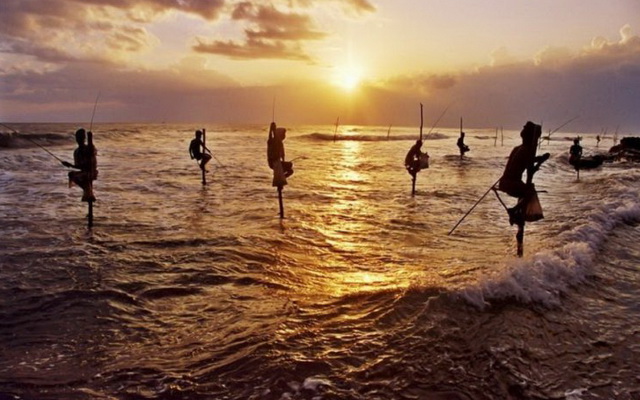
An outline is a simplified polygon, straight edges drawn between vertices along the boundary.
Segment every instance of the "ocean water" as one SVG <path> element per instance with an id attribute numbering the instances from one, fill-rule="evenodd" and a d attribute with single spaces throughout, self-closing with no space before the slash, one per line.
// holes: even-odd
<path id="1" fill-rule="evenodd" d="M 457 130 L 435 129 L 422 146 L 431 156 L 431 167 L 418 175 L 416 196 L 411 197 L 411 179 L 402 166 L 405 154 L 419 133 L 417 128 L 381 127 L 342 126 L 334 143 L 334 126 L 290 126 L 284 146 L 296 169 L 284 191 L 285 220 L 279 219 L 277 195 L 266 160 L 267 122 L 262 126 L 207 126 L 207 144 L 214 152 L 206 186 L 201 185 L 199 168 L 187 153 L 196 125 L 96 124 L 94 128 L 100 174 L 95 186 L 94 228 L 88 229 L 80 188 L 67 186 L 66 170 L 52 156 L 20 136 L 3 134 L 0 153 L 0 399 L 640 399 L 640 171 L 637 164 L 618 162 L 576 175 L 566 159 L 573 134 L 557 134 L 538 151 L 552 153 L 535 178 L 546 219 L 526 225 L 524 258 L 515 258 L 515 230 L 494 194 L 490 193 L 450 236 L 446 234 L 474 203 L 500 176 L 510 150 L 519 143 L 518 131 L 505 131 L 503 144 L 492 129 L 467 129 L 468 159 L 460 160 L 456 151 Z M 74 124 L 16 124 L 14 128 L 63 159 L 72 159 Z M 585 154 L 607 151 L 608 139 L 595 148 L 595 136 L 584 135 Z M 502 195 L 509 206 L 516 201 Z"/>

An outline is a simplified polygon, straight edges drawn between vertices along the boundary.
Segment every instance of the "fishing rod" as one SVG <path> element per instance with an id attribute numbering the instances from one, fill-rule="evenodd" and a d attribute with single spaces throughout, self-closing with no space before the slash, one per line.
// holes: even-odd
<path id="1" fill-rule="evenodd" d="M 449 232 L 447 235 L 451 235 L 454 231 L 463 221 L 475 208 L 487 195 L 490 191 L 494 189 L 497 184 L 499 183 L 500 179 L 498 179 L 476 202 L 464 215 L 455 225 Z"/>
<path id="2" fill-rule="evenodd" d="M 453 103 L 452 101 L 446 108 L 445 108 L 429 131 L 425 136 L 425 139 L 431 134 L 433 130 L 437 125 L 438 123 L 442 118 Z M 422 107 L 422 104 L 421 105 Z"/>
<path id="3" fill-rule="evenodd" d="M 25 137 L 25 138 L 42 149 L 46 152 L 64 165 L 66 163 L 46 148 L 33 140 L 29 138 Z"/>
<path id="4" fill-rule="evenodd" d="M 222 168 L 227 168 L 212 152 L 210 149 L 203 145 L 206 152 L 210 154 Z"/>
<path id="5" fill-rule="evenodd" d="M 228 167 L 226 166 L 214 155 L 209 151 L 210 155 L 219 163 L 221 167 L 226 169 Z"/>
<path id="6" fill-rule="evenodd" d="M 423 105 L 424 104 L 420 103 L 420 138 L 421 142 L 423 138 Z"/>
<path id="7" fill-rule="evenodd" d="M 272 122 L 275 122 L 275 106 L 276 98 L 274 94 L 272 104 Z"/>
<path id="8" fill-rule="evenodd" d="M 100 96 L 100 92 L 98 92 L 94 105 L 94 106 L 90 123 L 89 130 L 90 131 L 92 130 L 92 126 L 94 119 L 98 103 L 99 98 Z"/>
<path id="9" fill-rule="evenodd" d="M 46 148 L 38 143 L 32 139 L 25 136 L 21 136 L 21 138 L 25 139 L 31 142 L 39 147 L 53 157 L 60 162 L 64 164 L 64 161 L 58 157 Z M 7 125 L 3 123 L 0 123 L 0 125 L 6 128 L 11 130 L 14 134 L 19 135 L 19 132 Z"/>
<path id="10" fill-rule="evenodd" d="M 550 130 L 549 136 L 568 124 L 573 121 L 579 118 L 580 116 L 578 115 L 573 118 L 569 120 L 563 124 L 561 125 L 557 128 L 551 131 Z"/>
<path id="11" fill-rule="evenodd" d="M 0 126 L 2 126 L 10 130 L 15 134 L 19 134 L 20 133 L 16 131 L 16 130 L 9 126 L 3 123 L 0 123 Z"/>

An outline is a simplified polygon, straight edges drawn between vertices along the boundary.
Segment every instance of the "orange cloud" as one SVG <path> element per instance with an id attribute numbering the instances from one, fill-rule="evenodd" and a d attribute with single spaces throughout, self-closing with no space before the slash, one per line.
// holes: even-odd
<path id="1" fill-rule="evenodd" d="M 250 2 L 245 1 L 237 4 L 230 17 L 236 21 L 244 21 L 251 25 L 244 30 L 246 38 L 243 43 L 219 40 L 207 41 L 202 38 L 197 38 L 197 44 L 192 47 L 197 52 L 221 55 L 239 59 L 247 59 L 276 58 L 294 60 L 312 60 L 301 48 L 301 42 L 313 40 L 320 40 L 327 36 L 326 33 L 315 30 L 310 17 L 302 14 L 281 12 L 272 5 L 268 6 L 257 6 Z"/>
<path id="2" fill-rule="evenodd" d="M 199 53 L 205 53 L 221 55 L 236 59 L 283 59 L 294 60 L 311 61 L 311 58 L 298 47 L 288 46 L 281 41 L 271 42 L 271 43 L 259 40 L 249 39 L 245 42 L 240 44 L 230 41 L 223 41 L 203 42 L 199 38 L 197 43 L 192 49 Z"/>

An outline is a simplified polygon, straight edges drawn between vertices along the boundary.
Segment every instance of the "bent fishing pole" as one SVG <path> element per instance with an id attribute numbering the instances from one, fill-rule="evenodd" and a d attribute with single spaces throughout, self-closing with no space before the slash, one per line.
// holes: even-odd
<path id="1" fill-rule="evenodd" d="M 22 138 L 29 141 L 39 147 L 64 165 L 64 161 L 58 157 L 46 148 L 34 140 L 30 138 L 25 136 L 21 136 L 21 138 Z M 7 125 L 3 123 L 0 123 L 1 126 L 6 127 L 6 128 L 11 130 L 14 134 L 19 135 L 19 132 Z"/>
<path id="2" fill-rule="evenodd" d="M 550 130 L 548 136 L 547 134 L 546 138 L 549 142 L 551 138 L 551 135 L 570 123 L 579 118 L 580 116 L 578 115 L 570 119 L 555 129 L 554 130 Z M 543 138 L 541 137 L 539 141 L 539 143 L 542 143 Z M 542 127 L 542 122 L 541 125 Z"/>
<path id="3" fill-rule="evenodd" d="M 102 93 L 98 92 L 94 105 L 94 106 L 91 119 L 90 121 L 89 130 L 90 131 L 92 130 L 92 126 L 94 119 L 100 95 Z"/>
<path id="4" fill-rule="evenodd" d="M 442 112 L 434 124 L 431 128 L 429 132 L 425 135 L 425 139 L 430 135 L 437 125 L 438 123 L 446 113 L 453 103 L 452 101 Z M 422 108 L 422 103 L 421 105 L 421 110 Z M 421 134 L 421 139 L 422 137 L 422 132 Z M 422 116 L 421 114 L 421 118 L 422 120 Z"/>
<path id="5" fill-rule="evenodd" d="M 222 163 L 209 149 L 207 149 L 208 153 L 221 165 L 219 166 L 226 169 L 228 167 Z"/>
<path id="6" fill-rule="evenodd" d="M 424 104 L 420 103 L 420 138 L 421 142 L 423 139 L 423 121 L 424 123 L 423 114 L 423 105 Z"/>
<path id="7" fill-rule="evenodd" d="M 490 191 L 494 189 L 497 184 L 499 183 L 500 179 L 499 179 L 477 200 L 476 202 L 464 215 L 455 225 L 449 232 L 447 235 L 451 235 L 454 231 L 463 221 L 479 204 L 487 195 Z"/>

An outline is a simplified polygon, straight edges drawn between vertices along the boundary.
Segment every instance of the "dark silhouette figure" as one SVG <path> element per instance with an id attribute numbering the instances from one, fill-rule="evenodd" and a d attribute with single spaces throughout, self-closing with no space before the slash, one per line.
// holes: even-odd
<path id="1" fill-rule="evenodd" d="M 416 195 L 415 194 L 415 189 L 417 174 L 421 169 L 429 168 L 429 156 L 426 152 L 422 153 L 421 148 L 423 143 L 420 138 L 410 149 L 407 154 L 405 158 L 405 167 L 407 171 L 412 177 L 412 196 Z"/>
<path id="2" fill-rule="evenodd" d="M 457 147 L 459 148 L 460 154 L 460 159 L 464 159 L 463 158 L 466 152 L 470 151 L 469 147 L 464 143 L 465 132 L 460 132 L 460 136 L 457 141 Z"/>
<path id="3" fill-rule="evenodd" d="M 601 140 L 600 134 L 599 136 L 598 134 L 596 138 L 597 142 L 596 146 L 598 147 Z"/>
<path id="4" fill-rule="evenodd" d="M 524 226 L 527 221 L 536 221 L 543 218 L 543 214 L 533 182 L 533 177 L 543 162 L 549 158 L 549 152 L 541 156 L 536 156 L 536 150 L 541 134 L 541 126 L 528 121 L 521 131 L 522 145 L 515 147 L 510 154 L 507 164 L 498 184 L 498 189 L 519 200 L 513 208 L 507 209 L 510 225 L 516 224 L 519 228 L 516 235 L 517 245 L 517 254 L 520 258 L 523 254 Z M 524 170 L 528 171 L 526 183 L 521 180 Z"/>
<path id="5" fill-rule="evenodd" d="M 293 174 L 293 163 L 285 161 L 285 154 L 284 141 L 286 137 L 286 128 L 278 128 L 273 121 L 270 126 L 268 139 L 267 142 L 267 155 L 268 165 L 274 172 L 272 185 L 275 187 L 282 187 L 288 184 L 287 183 L 286 179 Z"/>
<path id="6" fill-rule="evenodd" d="M 536 156 L 536 149 L 538 141 L 541 135 L 541 126 L 528 121 L 521 131 L 522 144 L 514 148 L 509 157 L 502 176 L 499 181 L 498 190 L 502 191 L 513 197 L 518 198 L 518 202 L 515 207 L 508 210 L 511 224 L 522 224 L 526 221 L 535 221 L 543 218 L 542 212 L 538 202 L 535 187 L 532 182 L 533 176 L 543 162 L 549 158 L 550 154 L 546 153 L 541 156 Z M 527 171 L 527 182 L 522 182 L 522 175 L 525 170 Z"/>
<path id="7" fill-rule="evenodd" d="M 415 144 L 410 148 L 405 158 L 405 167 L 410 175 L 415 179 L 416 174 L 422 169 L 428 167 L 428 155 L 426 152 L 422 153 L 421 148 L 423 143 L 422 140 L 417 140 Z"/>
<path id="8" fill-rule="evenodd" d="M 570 164 L 574 166 L 577 171 L 579 168 L 579 164 L 582 156 L 583 150 L 579 143 L 579 139 L 577 138 L 572 142 L 574 143 L 570 148 L 569 153 L 570 151 L 569 162 Z"/>
<path id="9" fill-rule="evenodd" d="M 70 188 L 74 183 L 83 189 L 82 201 L 87 202 L 94 202 L 96 199 L 93 192 L 93 181 L 98 177 L 97 162 L 97 151 L 91 142 L 85 145 L 87 134 L 85 130 L 81 128 L 76 131 L 75 135 L 78 146 L 74 151 L 73 155 L 74 159 L 73 164 L 62 160 L 62 163 L 65 167 L 77 169 L 79 171 L 70 171 L 68 174 Z M 88 135 L 92 134 L 90 131 Z"/>
<path id="10" fill-rule="evenodd" d="M 211 160 L 212 156 L 206 152 L 212 153 L 204 144 L 202 140 L 202 131 L 198 130 L 195 133 L 195 138 L 190 142 L 189 149 L 190 157 L 197 160 L 201 169 L 204 170 L 207 163 Z"/>

